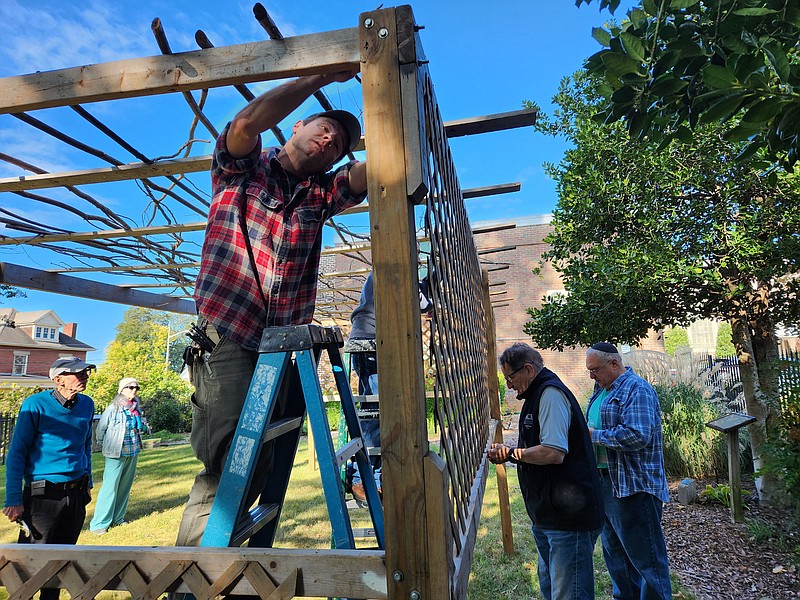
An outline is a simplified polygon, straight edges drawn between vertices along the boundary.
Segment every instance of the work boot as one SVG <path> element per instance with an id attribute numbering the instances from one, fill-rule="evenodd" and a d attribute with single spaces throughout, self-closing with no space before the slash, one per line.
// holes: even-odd
<path id="1" fill-rule="evenodd" d="M 352 486 L 351 492 L 355 500 L 360 503 L 366 503 L 366 498 L 365 491 L 362 483 L 354 483 Z"/>

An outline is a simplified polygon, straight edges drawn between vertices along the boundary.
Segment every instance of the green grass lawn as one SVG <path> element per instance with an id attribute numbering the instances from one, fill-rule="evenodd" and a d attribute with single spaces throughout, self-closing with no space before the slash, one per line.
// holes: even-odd
<path id="1" fill-rule="evenodd" d="M 88 524 L 94 512 L 95 500 L 88 505 L 86 522 L 77 544 L 94 545 L 173 546 L 185 501 L 195 475 L 200 469 L 200 463 L 194 458 L 188 444 L 147 449 L 141 454 L 126 518 L 131 523 L 110 529 L 103 537 L 88 532 Z M 528 518 L 518 487 L 515 469 L 508 469 L 515 548 L 515 555 L 508 557 L 503 552 L 495 472 L 492 465 L 483 505 L 468 593 L 469 600 L 510 600 L 540 598 L 536 576 L 536 552 Z M 318 470 L 309 467 L 306 438 L 302 439 L 297 457 L 276 541 L 276 547 L 329 548 L 330 529 Z M 596 597 L 600 599 L 611 599 L 611 587 L 598 542 L 595 552 Z M 15 543 L 18 533 L 17 526 L 0 517 L 0 544 Z M 102 482 L 103 458 L 101 454 L 93 454 L 95 498 Z M 351 512 L 354 528 L 370 524 L 366 508 Z M 0 488 L 5 499 L 5 467 L 0 467 Z M 105 592 L 100 598 L 125 598 L 127 594 Z M 375 546 L 374 540 L 365 540 L 359 543 L 364 547 Z M 0 600 L 8 597 L 0 587 Z"/>

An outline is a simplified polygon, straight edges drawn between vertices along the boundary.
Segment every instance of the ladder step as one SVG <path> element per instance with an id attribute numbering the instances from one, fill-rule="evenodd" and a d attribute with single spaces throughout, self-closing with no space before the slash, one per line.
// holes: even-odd
<path id="1" fill-rule="evenodd" d="M 376 534 L 376 529 L 373 527 L 368 527 L 364 528 L 353 528 L 353 534 L 354 538 L 375 538 Z"/>
<path id="2" fill-rule="evenodd" d="M 360 438 L 355 438 L 336 451 L 335 456 L 337 468 L 339 468 L 348 460 L 364 447 L 363 440 Z"/>
<path id="3" fill-rule="evenodd" d="M 231 541 L 231 546 L 239 546 L 252 536 L 264 526 L 276 517 L 279 511 L 280 506 L 277 502 L 268 504 L 261 504 L 256 506 L 243 516 L 241 520 L 237 523 L 236 529 L 233 534 Z"/>
<path id="4" fill-rule="evenodd" d="M 364 402 L 368 402 L 379 403 L 379 395 L 375 394 L 375 395 L 353 395 L 353 401 L 357 404 Z"/>
<path id="5" fill-rule="evenodd" d="M 263 440 L 265 442 L 281 436 L 288 432 L 298 430 L 302 425 L 303 421 L 303 417 L 297 417 L 295 418 L 287 418 L 281 419 L 270 424 L 267 429 Z"/>

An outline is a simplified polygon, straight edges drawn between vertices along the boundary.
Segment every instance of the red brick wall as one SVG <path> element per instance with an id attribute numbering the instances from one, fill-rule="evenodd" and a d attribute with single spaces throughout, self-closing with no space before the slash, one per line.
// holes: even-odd
<path id="1" fill-rule="evenodd" d="M 546 293 L 551 290 L 562 290 L 563 286 L 556 271 L 546 265 L 538 276 L 532 273 L 547 247 L 543 240 L 552 230 L 548 216 L 535 216 L 517 220 L 517 228 L 475 235 L 476 246 L 479 250 L 509 246 L 517 246 L 514 250 L 481 255 L 481 262 L 485 268 L 509 265 L 506 269 L 489 271 L 490 284 L 503 283 L 490 287 L 490 292 L 506 291 L 505 294 L 492 296 L 496 325 L 497 350 L 498 356 L 506 348 L 516 342 L 524 342 L 535 346 L 529 336 L 524 333 L 523 327 L 530 318 L 526 308 L 541 306 Z M 542 350 L 545 365 L 560 376 L 580 401 L 589 396 L 593 383 L 585 369 L 585 347 L 569 350 L 561 352 Z M 341 271 L 363 268 L 363 264 L 341 255 L 336 255 L 334 270 Z M 663 351 L 663 341 L 659 335 L 653 334 L 639 345 L 643 349 Z M 346 285 L 343 279 L 336 279 L 336 286 Z M 358 292 L 350 294 L 358 299 Z M 514 398 L 511 391 L 509 398 Z M 349 285 L 359 285 L 355 282 Z"/>
<path id="2" fill-rule="evenodd" d="M 75 356 L 85 361 L 86 356 L 86 351 L 73 352 L 62 349 L 32 349 L 18 349 L 19 351 L 29 351 L 27 374 L 48 377 L 50 365 L 62 355 Z M 0 373 L 11 374 L 13 370 L 14 348 L 2 347 L 0 350 Z"/>

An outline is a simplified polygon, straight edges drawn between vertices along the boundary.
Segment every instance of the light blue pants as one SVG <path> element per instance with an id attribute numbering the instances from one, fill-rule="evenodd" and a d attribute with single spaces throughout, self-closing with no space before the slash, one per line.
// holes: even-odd
<path id="1" fill-rule="evenodd" d="M 123 522 L 127 510 L 130 492 L 134 478 L 139 455 L 116 458 L 106 457 L 102 485 L 98 496 L 94 515 L 90 523 L 90 530 L 94 531 L 106 529 L 112 525 L 117 525 Z"/>

